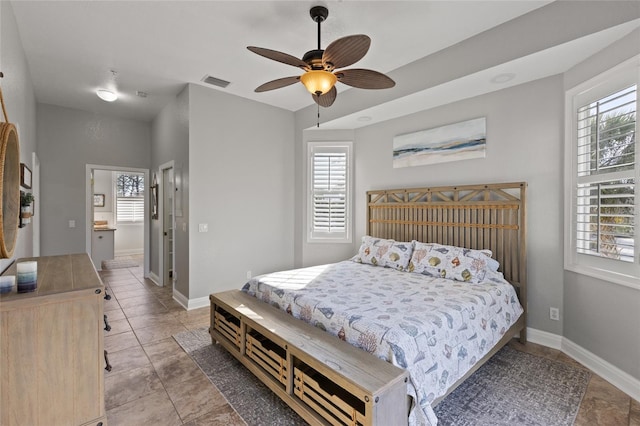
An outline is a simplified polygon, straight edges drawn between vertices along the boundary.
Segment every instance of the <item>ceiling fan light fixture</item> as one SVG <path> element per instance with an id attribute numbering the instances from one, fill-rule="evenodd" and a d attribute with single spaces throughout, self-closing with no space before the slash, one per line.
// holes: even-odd
<path id="1" fill-rule="evenodd" d="M 96 92 L 97 96 L 101 99 L 107 102 L 111 102 L 116 101 L 118 97 L 117 94 L 108 90 L 102 89 L 98 89 Z"/>
<path id="2" fill-rule="evenodd" d="M 300 80 L 311 94 L 320 95 L 326 94 L 328 92 L 332 89 L 337 81 L 337 77 L 333 73 L 322 70 L 309 70 L 300 76 Z"/>
<path id="3" fill-rule="evenodd" d="M 342 37 L 330 43 L 325 49 L 321 49 L 321 24 L 328 16 L 328 9 L 323 6 L 316 6 L 311 8 L 310 15 L 318 27 L 317 48 L 309 51 L 301 59 L 283 52 L 254 46 L 247 46 L 248 50 L 263 57 L 302 69 L 304 73 L 299 76 L 293 76 L 276 79 L 263 84 L 256 88 L 254 92 L 262 92 L 277 89 L 301 82 L 311 94 L 314 102 L 319 106 L 326 108 L 333 104 L 337 95 L 335 85 L 338 80 L 348 86 L 365 89 L 386 89 L 395 86 L 395 82 L 384 74 L 372 70 L 355 68 L 340 70 L 357 62 L 365 56 L 369 49 L 371 40 L 367 35 L 359 34 Z"/>

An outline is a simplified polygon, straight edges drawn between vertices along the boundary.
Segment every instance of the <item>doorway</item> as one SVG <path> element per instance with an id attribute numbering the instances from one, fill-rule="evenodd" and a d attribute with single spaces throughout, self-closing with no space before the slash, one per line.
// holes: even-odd
<path id="1" fill-rule="evenodd" d="M 174 250 L 175 246 L 175 197 L 176 185 L 175 187 L 174 161 L 167 162 L 159 167 L 160 181 L 158 198 L 159 198 L 158 214 L 160 221 L 160 239 L 161 243 L 160 254 L 160 272 L 162 280 L 161 286 L 170 286 L 173 292 L 177 276 L 175 265 L 175 254 Z"/>
<path id="2" fill-rule="evenodd" d="M 129 243 L 136 233 L 142 238 L 142 246 L 144 278 L 149 276 L 149 250 L 150 246 L 149 219 L 149 198 L 148 194 L 149 170 L 145 169 L 126 167 L 86 164 L 86 251 L 92 259 L 103 256 L 105 249 L 109 256 L 130 255 L 135 251 L 140 252 L 140 243 L 137 248 L 126 246 L 120 247 L 120 242 L 125 241 Z M 136 189 L 135 193 L 118 194 L 118 179 L 122 180 L 122 175 L 136 178 Z M 103 229 L 99 229 L 94 225 L 96 221 L 106 228 L 114 228 L 113 232 Z M 121 213 L 126 214 L 127 218 L 118 218 L 118 204 L 120 204 Z M 114 240 L 112 244 L 105 244 L 113 234 Z M 96 269 L 101 269 L 101 264 L 96 264 Z"/>

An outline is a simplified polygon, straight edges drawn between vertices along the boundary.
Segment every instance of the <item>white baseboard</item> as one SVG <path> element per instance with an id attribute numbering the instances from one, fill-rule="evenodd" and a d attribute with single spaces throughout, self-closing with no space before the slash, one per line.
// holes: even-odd
<path id="1" fill-rule="evenodd" d="M 640 380 L 637 379 L 601 358 L 590 352 L 568 339 L 563 339 L 562 351 L 572 358 L 578 361 L 583 365 L 593 371 L 637 401 L 640 400 Z"/>
<path id="2" fill-rule="evenodd" d="M 160 278 L 154 273 L 151 271 L 150 271 L 147 278 L 154 282 L 157 286 L 161 286 L 160 282 Z"/>
<path id="3" fill-rule="evenodd" d="M 114 252 L 114 256 L 118 256 L 137 255 L 143 255 L 144 253 L 143 249 L 120 249 L 122 250 L 117 250 Z"/>
<path id="4" fill-rule="evenodd" d="M 609 382 L 636 400 L 640 400 L 640 380 L 621 370 L 617 367 L 585 349 L 568 339 L 558 335 L 535 329 L 527 328 L 528 341 L 548 347 L 560 350 Z"/>
<path id="5" fill-rule="evenodd" d="M 203 297 L 196 299 L 189 299 L 179 292 L 174 289 L 173 294 L 173 299 L 177 302 L 183 307 L 187 310 L 192 310 L 204 307 L 209 307 L 210 303 L 209 297 Z"/>
<path id="6" fill-rule="evenodd" d="M 210 300 L 208 296 L 207 296 L 195 299 L 191 299 L 188 301 L 188 305 L 187 309 L 190 310 L 206 307 L 210 306 Z"/>
<path id="7" fill-rule="evenodd" d="M 185 309 L 188 310 L 188 306 L 189 302 L 188 298 L 186 297 L 174 288 L 173 291 L 173 299 L 178 303 Z"/>
<path id="8" fill-rule="evenodd" d="M 533 329 L 528 327 L 527 330 L 527 340 L 532 342 L 538 344 L 558 350 L 562 350 L 562 341 L 563 337 L 555 334 L 543 331 L 537 329 Z"/>

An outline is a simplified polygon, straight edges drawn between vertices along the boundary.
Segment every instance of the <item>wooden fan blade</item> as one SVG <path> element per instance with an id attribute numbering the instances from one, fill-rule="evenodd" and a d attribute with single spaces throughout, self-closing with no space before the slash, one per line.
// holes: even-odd
<path id="1" fill-rule="evenodd" d="M 319 105 L 326 108 L 326 107 L 330 107 L 334 102 L 337 96 L 337 91 L 335 87 L 335 85 L 330 91 L 323 95 L 317 96 L 319 95 L 312 94 L 313 100 Z"/>
<path id="2" fill-rule="evenodd" d="M 364 89 L 383 89 L 390 88 L 395 86 L 395 82 L 386 75 L 376 71 L 365 69 L 350 69 L 346 70 L 342 70 L 335 73 L 339 82 L 346 84 L 353 87 Z"/>
<path id="3" fill-rule="evenodd" d="M 248 46 L 247 49 L 257 54 L 272 60 L 297 67 L 307 70 L 309 67 L 305 62 L 291 55 L 281 52 L 269 49 L 252 46 Z"/>
<path id="4" fill-rule="evenodd" d="M 277 89 L 291 85 L 296 83 L 301 80 L 299 76 L 295 76 L 291 77 L 287 77 L 274 80 L 268 82 L 263 84 L 254 90 L 256 92 L 263 92 L 271 90 Z"/>
<path id="5" fill-rule="evenodd" d="M 357 35 L 347 36 L 336 40 L 330 44 L 324 51 L 322 59 L 325 69 L 331 70 L 348 66 L 353 64 L 363 58 L 368 51 L 370 46 L 371 40 L 367 35 Z"/>

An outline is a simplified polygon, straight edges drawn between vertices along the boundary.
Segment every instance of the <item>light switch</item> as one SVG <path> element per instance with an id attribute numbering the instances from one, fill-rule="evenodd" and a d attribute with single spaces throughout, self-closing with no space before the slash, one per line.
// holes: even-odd
<path id="1" fill-rule="evenodd" d="M 187 224 L 186 222 L 182 224 L 182 228 L 183 232 L 187 232 Z"/>
<path id="2" fill-rule="evenodd" d="M 205 224 L 199 224 L 199 232 L 204 233 L 204 232 L 208 232 L 208 224 L 204 223 Z"/>
<path id="3" fill-rule="evenodd" d="M 68 223 L 69 228 L 74 228 L 76 227 L 76 223 L 75 220 L 69 220 Z"/>

